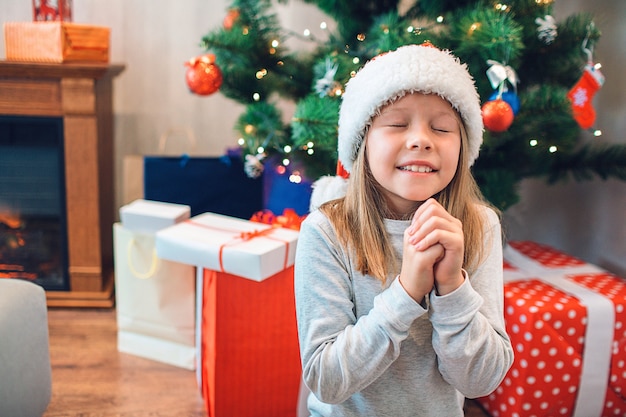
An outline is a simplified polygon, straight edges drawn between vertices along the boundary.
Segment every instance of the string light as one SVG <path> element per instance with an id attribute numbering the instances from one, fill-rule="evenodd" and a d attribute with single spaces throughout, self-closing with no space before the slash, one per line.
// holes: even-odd
<path id="1" fill-rule="evenodd" d="M 362 42 L 365 41 L 366 36 L 364 36 L 366 35 L 362 33 L 358 33 L 356 37 L 358 41 Z"/>
<path id="2" fill-rule="evenodd" d="M 260 101 L 261 96 L 260 95 L 258 92 L 253 94 L 253 100 L 257 102 Z"/>
<path id="3" fill-rule="evenodd" d="M 303 32 L 303 36 L 308 37 L 312 36 L 311 35 L 311 31 L 309 29 L 305 29 Z"/>
<path id="4" fill-rule="evenodd" d="M 470 27 L 468 31 L 468 34 L 471 36 L 476 30 L 480 29 L 481 25 L 481 23 L 479 22 L 474 22 Z"/>
<path id="5" fill-rule="evenodd" d="M 537 146 L 538 142 L 536 139 L 531 139 L 529 142 L 530 146 L 533 147 Z"/>
<path id="6" fill-rule="evenodd" d="M 266 76 L 268 72 L 267 69 L 262 69 L 256 72 L 256 77 L 257 79 L 261 79 L 265 76 Z"/>
<path id="7" fill-rule="evenodd" d="M 595 129 L 593 132 L 593 136 L 597 137 L 602 136 L 602 131 L 599 129 Z"/>
<path id="8" fill-rule="evenodd" d="M 550 146 L 548 150 L 549 150 L 550 153 L 554 153 L 557 152 L 558 149 L 557 146 L 553 146 L 555 145 L 551 146 Z"/>
<path id="9" fill-rule="evenodd" d="M 238 145 L 240 146 L 244 146 L 245 144 L 245 139 L 240 137 L 238 140 Z"/>
<path id="10" fill-rule="evenodd" d="M 437 23 L 443 23 L 444 19 L 444 17 L 440 15 L 440 16 L 437 17 L 436 20 Z"/>
<path id="11" fill-rule="evenodd" d="M 287 158 L 283 159 L 282 162 L 283 166 L 288 166 L 290 164 L 290 160 Z"/>
<path id="12" fill-rule="evenodd" d="M 263 154 L 265 151 L 264 147 L 260 146 L 257 149 L 257 154 Z"/>
<path id="13" fill-rule="evenodd" d="M 302 179 L 302 178 L 299 172 L 298 171 L 294 171 L 289 177 L 289 181 L 296 184 L 301 183 Z"/>
<path id="14" fill-rule="evenodd" d="M 286 153 L 290 153 L 292 149 L 293 148 L 289 145 L 285 145 L 283 149 L 284 152 Z"/>
<path id="15" fill-rule="evenodd" d="M 320 24 L 320 28 L 324 30 L 328 29 L 327 28 L 327 23 L 323 21 Z"/>

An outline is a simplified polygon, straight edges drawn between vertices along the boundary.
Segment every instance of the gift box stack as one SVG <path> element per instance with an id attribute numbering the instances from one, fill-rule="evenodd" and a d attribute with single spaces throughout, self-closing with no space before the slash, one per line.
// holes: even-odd
<path id="1" fill-rule="evenodd" d="M 294 416 L 297 408 L 301 374 L 293 286 L 293 267 L 298 231 L 254 222 L 214 213 L 205 213 L 157 232 L 156 239 L 157 254 L 160 258 L 197 266 L 197 349 L 199 360 L 197 372 L 198 382 L 206 404 L 208 415 L 212 417 Z"/>
<path id="2" fill-rule="evenodd" d="M 33 22 L 4 22 L 5 51 L 7 61 L 18 61 L 52 63 L 77 62 L 100 62 L 105 63 L 109 61 L 110 28 L 96 25 L 72 23 L 72 5 L 70 0 L 60 0 L 52 3 L 46 0 L 33 0 Z"/>
<path id="3" fill-rule="evenodd" d="M 493 394 L 478 400 L 493 417 L 550 416 L 626 416 L 626 308 L 626 281 L 606 271 L 544 245 L 526 241 L 509 242 L 504 251 L 505 305 L 506 326 L 515 350 L 515 362 L 499 388 Z"/>

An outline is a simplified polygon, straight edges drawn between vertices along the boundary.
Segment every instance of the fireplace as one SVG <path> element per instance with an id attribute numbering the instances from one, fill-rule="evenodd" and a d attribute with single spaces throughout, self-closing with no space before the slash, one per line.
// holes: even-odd
<path id="1" fill-rule="evenodd" d="M 67 246 L 63 150 L 63 127 L 61 118 L 8 117 L 0 115 L 0 278 L 17 278 L 32 281 L 49 290 L 69 290 L 69 283 L 67 253 Z"/>
<path id="2" fill-rule="evenodd" d="M 31 280 L 45 288 L 48 306 L 75 307 L 111 307 L 114 301 L 112 226 L 114 219 L 113 178 L 113 137 L 112 80 L 125 68 L 121 65 L 78 63 L 50 64 L 0 61 L 0 278 Z"/>

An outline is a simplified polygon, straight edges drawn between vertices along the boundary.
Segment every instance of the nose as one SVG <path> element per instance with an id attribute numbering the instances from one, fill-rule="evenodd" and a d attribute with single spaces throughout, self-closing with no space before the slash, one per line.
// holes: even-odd
<path id="1" fill-rule="evenodd" d="M 407 131 L 407 136 L 406 145 L 408 149 L 432 150 L 433 145 L 432 140 L 430 136 L 430 129 L 427 127 L 421 127 L 417 126 Z"/>

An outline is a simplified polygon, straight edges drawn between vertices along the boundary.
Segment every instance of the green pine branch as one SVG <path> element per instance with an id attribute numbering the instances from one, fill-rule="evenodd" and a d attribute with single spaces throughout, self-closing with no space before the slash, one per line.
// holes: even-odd
<path id="1" fill-rule="evenodd" d="M 622 144 L 612 145 L 594 145 L 586 144 L 574 152 L 555 155 L 546 179 L 550 184 L 570 177 L 577 181 L 590 180 L 596 177 L 606 180 L 610 178 L 615 178 L 626 182 L 626 145 Z"/>

